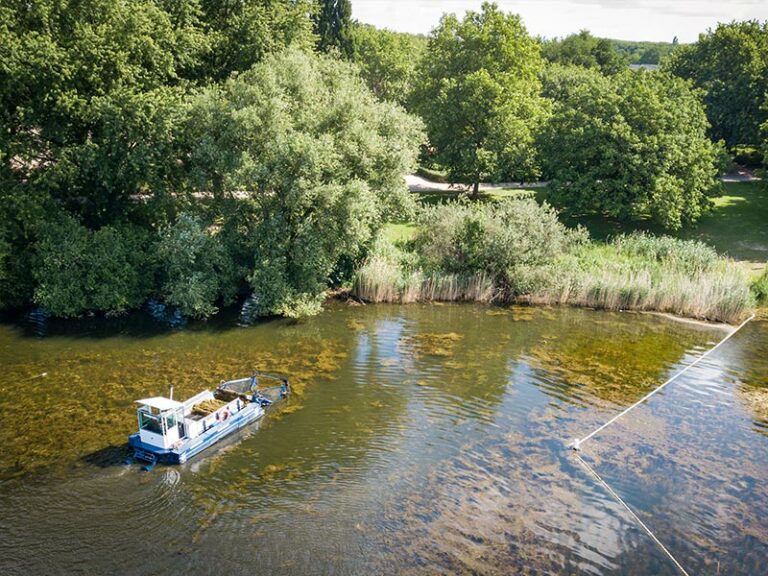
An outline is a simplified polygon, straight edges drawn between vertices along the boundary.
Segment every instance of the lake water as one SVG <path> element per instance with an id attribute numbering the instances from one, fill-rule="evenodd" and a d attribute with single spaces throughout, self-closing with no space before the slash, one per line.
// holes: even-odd
<path id="1" fill-rule="evenodd" d="M 174 329 L 140 318 L 53 323 L 28 320 L 0 326 L 0 574 L 40 574 L 264 574 L 594 574 L 617 575 L 676 574 L 675 567 L 614 499 L 588 475 L 564 446 L 571 439 L 584 436 L 723 338 L 726 331 L 654 316 L 565 309 L 495 308 L 467 305 L 335 306 L 307 322 L 272 321 L 245 327 L 226 314 L 213 321 Z M 690 574 L 756 575 L 768 573 L 768 322 L 755 321 L 669 387 L 591 440 L 581 454 L 659 536 Z M 179 467 L 158 467 L 149 474 L 124 463 L 126 436 L 135 429 L 134 399 L 166 392 L 172 383 L 179 399 L 255 368 L 287 374 L 296 390 L 290 402 L 241 435 Z"/>

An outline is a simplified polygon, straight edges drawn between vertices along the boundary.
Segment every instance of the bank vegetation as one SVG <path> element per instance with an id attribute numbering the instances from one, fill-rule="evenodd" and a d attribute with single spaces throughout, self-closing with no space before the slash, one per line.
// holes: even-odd
<path id="1" fill-rule="evenodd" d="M 396 245 L 381 239 L 354 277 L 353 295 L 367 302 L 393 302 L 466 301 L 502 304 L 516 302 L 552 305 L 571 305 L 608 310 L 656 311 L 718 322 L 737 322 L 749 314 L 755 303 L 748 274 L 739 264 L 720 256 L 711 248 L 701 242 L 637 233 L 619 236 L 604 244 L 590 240 L 584 229 L 567 229 L 558 219 L 554 209 L 529 199 L 482 204 L 454 203 L 425 209 L 420 218 L 420 229 L 413 241 Z"/>

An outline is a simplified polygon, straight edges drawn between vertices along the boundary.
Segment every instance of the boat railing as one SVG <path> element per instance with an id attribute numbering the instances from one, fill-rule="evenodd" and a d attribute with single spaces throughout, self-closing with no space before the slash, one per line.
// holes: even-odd
<path id="1" fill-rule="evenodd" d="M 285 388 L 286 394 L 289 389 L 289 382 L 287 378 L 283 376 L 255 370 L 250 377 L 223 382 L 217 387 L 222 390 L 228 390 L 240 394 L 245 394 L 261 392 L 265 389 L 278 388 Z M 268 383 L 279 383 L 272 386 L 263 386 L 263 380 L 267 380 Z"/>

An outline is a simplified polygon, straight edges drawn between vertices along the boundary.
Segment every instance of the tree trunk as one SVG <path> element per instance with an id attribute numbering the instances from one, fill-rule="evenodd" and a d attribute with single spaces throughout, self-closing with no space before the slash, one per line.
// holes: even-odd
<path id="1" fill-rule="evenodd" d="M 479 186 L 480 184 L 479 179 L 475 181 L 473 185 L 473 190 L 471 196 L 474 200 L 475 199 L 479 196 Z"/>

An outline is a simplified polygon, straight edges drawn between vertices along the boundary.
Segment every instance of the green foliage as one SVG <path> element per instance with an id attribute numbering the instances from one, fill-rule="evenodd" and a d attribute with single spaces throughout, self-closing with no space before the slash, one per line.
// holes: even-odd
<path id="1" fill-rule="evenodd" d="M 625 256 L 634 257 L 639 257 L 646 261 L 657 261 L 665 265 L 692 275 L 711 270 L 715 267 L 719 259 L 716 251 L 705 243 L 698 241 L 677 239 L 669 236 L 656 236 L 645 233 L 640 232 L 627 235 L 622 235 L 614 239 L 612 243 L 618 253 Z"/>
<path id="2" fill-rule="evenodd" d="M 542 56 L 551 63 L 567 65 L 575 65 L 599 70 L 605 74 L 615 74 L 627 68 L 628 62 L 626 57 L 617 52 L 611 40 L 597 38 L 593 36 L 586 30 L 582 30 L 580 33 L 571 35 L 561 40 L 556 39 L 542 44 Z"/>
<path id="3" fill-rule="evenodd" d="M 179 127 L 186 117 L 186 104 L 182 90 L 171 88 L 160 88 L 144 92 L 116 90 L 105 96 L 93 98 L 91 103 L 89 136 L 81 143 L 73 143 L 60 151 L 60 156 L 40 180 L 74 212 L 79 212 L 92 226 L 112 221 L 118 215 L 141 209 L 136 203 L 137 196 L 160 205 L 167 203 L 169 194 L 178 191 L 182 176 L 182 158 L 186 152 L 180 147 L 177 137 Z"/>
<path id="4" fill-rule="evenodd" d="M 618 54 L 622 56 L 630 64 L 645 64 L 658 65 L 670 54 L 677 48 L 678 44 L 675 37 L 672 43 L 664 42 L 631 41 L 621 40 L 609 40 Z"/>
<path id="5" fill-rule="evenodd" d="M 451 301 L 522 302 L 548 304 L 566 304 L 612 310 L 651 310 L 716 321 L 737 322 L 750 313 L 754 305 L 753 292 L 760 295 L 766 280 L 756 281 L 751 292 L 743 267 L 715 255 L 713 250 L 700 243 L 643 235 L 622 236 L 607 244 L 587 241 L 583 231 L 566 231 L 549 215 L 546 207 L 537 211 L 533 206 L 485 205 L 478 214 L 469 205 L 443 205 L 428 215 L 416 241 L 409 252 L 379 241 L 356 274 L 352 292 L 360 298 L 373 302 Z M 533 240 L 507 232 L 508 223 L 500 220 L 511 208 L 523 222 L 516 230 L 527 229 L 534 236 Z M 512 256 L 487 249 L 494 237 L 514 252 Z M 513 255 L 518 248 L 536 256 L 521 261 Z M 454 241 L 441 242 L 439 238 L 452 235 Z M 548 244 L 553 234 L 561 243 Z"/>
<path id="6" fill-rule="evenodd" d="M 117 314 L 139 306 L 143 303 L 152 288 L 153 272 L 148 252 L 148 235 L 140 228 L 129 225 L 105 226 L 94 232 L 85 227 L 69 216 L 63 215 L 59 220 L 44 227 L 36 244 L 37 257 L 33 271 L 37 283 L 34 294 L 34 301 L 53 315 L 64 317 L 78 316 L 86 312 L 102 312 Z"/>
<path id="7" fill-rule="evenodd" d="M 733 161 L 738 165 L 750 168 L 759 168 L 763 163 L 763 152 L 761 148 L 756 146 L 737 145 L 731 148 L 730 151 Z"/>
<path id="8" fill-rule="evenodd" d="M 714 140 L 723 139 L 729 147 L 741 144 L 758 146 L 760 142 L 759 126 L 768 119 L 768 110 L 761 108 L 768 90 L 768 24 L 755 21 L 745 21 L 718 25 L 716 29 L 701 35 L 695 44 L 684 46 L 674 52 L 665 64 L 665 68 L 674 74 L 693 81 L 695 86 L 704 90 L 706 109 L 712 127 L 711 135 Z"/>
<path id="9" fill-rule="evenodd" d="M 758 303 L 763 306 L 768 305 L 768 268 L 763 273 L 754 280 L 751 286 L 753 292 Z"/>
<path id="10" fill-rule="evenodd" d="M 41 2 L 11 12 L 0 45 L 0 115 L 4 129 L 0 141 L 5 167 L 15 180 L 25 182 L 33 194 L 48 193 L 94 227 L 123 218 L 128 196 L 144 188 L 155 187 L 169 176 L 176 157 L 169 152 L 170 130 L 181 96 L 178 90 L 167 87 L 176 81 L 176 37 L 166 14 L 151 1 L 118 2 L 90 0 L 75 3 Z"/>
<path id="11" fill-rule="evenodd" d="M 295 50 L 270 57 L 247 73 L 201 93 L 193 104 L 190 126 L 194 146 L 190 161 L 195 180 L 221 197 L 245 197 L 254 204 L 255 220 L 252 235 L 256 266 L 249 276 L 260 314 L 302 315 L 317 310 L 330 276 L 341 258 L 356 258 L 385 218 L 404 214 L 413 206 L 402 176 L 413 168 L 422 135 L 419 122 L 396 105 L 377 101 L 360 79 L 353 66 L 328 57 L 310 56 Z"/>
<path id="12" fill-rule="evenodd" d="M 318 0 L 319 6 L 315 15 L 315 31 L 318 37 L 318 48 L 323 52 L 327 53 L 333 50 L 338 50 L 343 56 L 350 56 L 352 52 L 351 32 L 352 22 L 352 6 L 350 0 Z"/>
<path id="13" fill-rule="evenodd" d="M 381 99 L 395 102 L 407 106 L 416 82 L 417 69 L 426 49 L 427 39 L 421 36 L 378 29 L 370 25 L 356 24 L 351 28 L 352 46 L 352 59 L 360 68 L 362 76 L 375 95 Z"/>
<path id="14" fill-rule="evenodd" d="M 124 232 L 145 238 L 185 209 L 206 202 L 207 193 L 223 188 L 199 186 L 207 183 L 189 163 L 195 132 L 188 129 L 190 96 L 195 84 L 205 85 L 250 67 L 266 55 L 290 46 L 309 51 L 315 45 L 311 16 L 313 0 L 248 0 L 233 3 L 204 0 L 97 0 L 22 2 L 0 2 L 0 157 L 0 307 L 23 306 L 35 299 L 55 313 L 72 316 L 87 311 L 119 311 L 136 305 L 136 294 L 145 291 L 125 288 L 133 282 L 115 273 L 114 294 L 106 293 L 113 283 L 104 278 L 102 295 L 92 279 L 67 287 L 67 272 L 55 263 L 72 261 L 80 271 L 91 268 L 98 252 L 115 252 L 118 263 L 123 256 L 118 249 Z M 208 291 L 200 289 L 192 301 L 178 304 L 199 316 L 212 306 Z M 240 257 L 243 252 L 242 230 L 225 222 L 226 241 Z M 73 235 L 67 254 L 61 254 L 51 236 L 68 229 Z M 220 203 L 212 203 L 209 220 L 224 209 Z M 204 155 L 207 148 L 200 144 L 197 157 Z"/>
<path id="15" fill-rule="evenodd" d="M 2 163 L 20 179 L 55 196 L 93 228 L 123 217 L 125 211 L 134 208 L 130 198 L 137 193 L 163 195 L 169 190 L 178 191 L 178 175 L 183 163 L 183 145 L 175 131 L 185 115 L 186 78 L 204 83 L 250 67 L 268 53 L 294 44 L 307 49 L 313 44 L 309 0 L 281 1 L 210 2 L 197 0 L 130 0 L 123 2 L 92 0 L 65 3 L 49 0 L 3 10 L 0 28 L 0 110 Z"/>
<path id="16" fill-rule="evenodd" d="M 35 193 L 27 183 L 14 181 L 13 175 L 5 174 L 0 183 L 0 243 L 3 247 L 0 251 L 3 255 L 0 259 L 0 308 L 10 308 L 26 306 L 32 299 L 35 283 L 32 271 L 32 262 L 34 258 L 33 244 L 40 226 L 52 210 L 49 197 L 44 194 Z"/>
<path id="17" fill-rule="evenodd" d="M 426 122 L 429 138 L 438 162 L 448 169 L 450 180 L 476 185 L 483 179 L 513 178 L 520 180 L 536 175 L 537 165 L 533 144 L 535 131 L 546 111 L 545 102 L 539 97 L 540 85 L 537 77 L 543 66 L 537 42 L 530 37 L 518 16 L 501 12 L 495 4 L 484 3 L 480 13 L 469 11 L 461 22 L 453 15 L 445 15 L 430 37 L 426 53 L 419 69 L 420 84 L 414 95 L 414 107 Z"/>
<path id="18" fill-rule="evenodd" d="M 534 269 L 552 262 L 557 255 L 567 251 L 585 239 L 583 231 L 568 231 L 559 221 L 555 210 L 546 204 L 541 205 L 530 199 L 481 204 L 457 203 L 445 204 L 425 209 L 421 222 L 422 226 L 415 240 L 415 244 L 427 270 L 439 270 L 443 272 L 467 275 L 479 272 L 487 273 L 502 289 L 511 293 L 522 293 L 529 291 Z"/>
<path id="19" fill-rule="evenodd" d="M 685 81 L 662 72 L 628 71 L 608 78 L 587 69 L 558 67 L 545 74 L 544 94 L 555 100 L 554 111 L 540 138 L 541 153 L 546 162 L 546 173 L 550 180 L 549 191 L 554 202 L 574 213 L 596 212 L 619 218 L 651 218 L 666 228 L 674 230 L 697 220 L 710 203 L 707 195 L 715 185 L 717 148 L 706 136 L 708 124 L 701 102 Z"/>
<path id="20" fill-rule="evenodd" d="M 195 73 L 194 79 L 205 80 L 221 80 L 227 78 L 231 73 L 248 70 L 268 54 L 278 52 L 289 46 L 308 51 L 314 43 L 315 38 L 312 32 L 312 21 L 308 16 L 314 9 L 314 0 L 245 0 L 236 2 L 216 0 L 201 0 L 202 13 L 200 19 L 202 28 L 206 31 L 210 45 Z"/>
<path id="21" fill-rule="evenodd" d="M 234 298 L 238 285 L 237 269 L 233 261 L 217 231 L 205 228 L 198 220 L 187 214 L 181 214 L 176 222 L 161 231 L 156 249 L 160 278 L 160 292 L 165 302 L 178 308 L 184 315 L 197 318 L 209 316 L 217 312 L 216 302 L 230 303 Z"/>

